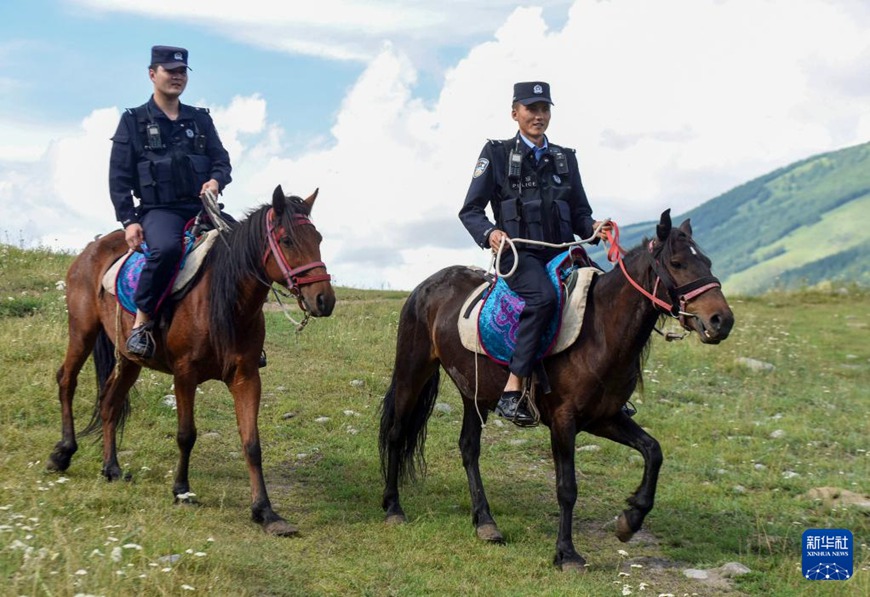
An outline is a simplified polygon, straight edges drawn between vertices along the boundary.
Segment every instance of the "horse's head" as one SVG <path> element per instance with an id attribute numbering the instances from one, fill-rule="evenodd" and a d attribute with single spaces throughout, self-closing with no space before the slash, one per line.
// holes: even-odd
<path id="1" fill-rule="evenodd" d="M 662 213 L 656 231 L 656 238 L 650 244 L 649 248 L 654 260 L 654 270 L 659 279 L 659 294 L 664 292 L 684 328 L 690 331 L 697 331 L 702 342 L 716 344 L 728 337 L 734 322 L 734 316 L 723 294 L 718 280 L 712 275 L 710 259 L 703 254 L 693 239 L 690 219 L 685 220 L 679 227 L 672 227 L 669 209 Z"/>
<path id="2" fill-rule="evenodd" d="M 270 280 L 282 284 L 298 298 L 301 308 L 316 317 L 330 315 L 335 305 L 335 296 L 325 264 L 321 261 L 320 246 L 322 238 L 309 218 L 318 190 L 304 200 L 295 196 L 285 196 L 280 184 L 274 190 L 271 209 L 267 218 L 267 233 L 269 245 L 264 262 L 266 273 Z"/>

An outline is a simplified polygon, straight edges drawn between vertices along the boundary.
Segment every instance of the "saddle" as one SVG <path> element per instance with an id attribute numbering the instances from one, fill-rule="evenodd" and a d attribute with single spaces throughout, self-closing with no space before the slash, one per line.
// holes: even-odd
<path id="1" fill-rule="evenodd" d="M 122 308 L 131 313 L 137 312 L 133 298 L 146 258 L 142 252 L 129 251 L 116 260 L 103 276 L 102 285 L 107 292 L 115 296 Z M 168 293 L 169 296 L 178 297 L 187 291 L 189 285 L 199 270 L 208 252 L 219 236 L 219 231 L 212 229 L 197 236 L 187 231 L 184 236 L 185 246 L 179 266 Z"/>
<path id="2" fill-rule="evenodd" d="M 458 328 L 463 346 L 470 351 L 488 356 L 492 360 L 503 365 L 507 365 L 516 346 L 516 336 L 520 315 L 525 306 L 524 300 L 510 289 L 504 279 L 500 277 L 483 283 L 472 291 L 465 301 L 459 315 Z M 588 289 L 594 277 L 602 272 L 588 257 L 582 247 L 577 246 L 556 256 L 547 264 L 547 272 L 558 293 L 558 307 L 541 340 L 536 360 L 562 352 L 575 341 L 579 334 L 585 311 Z"/>

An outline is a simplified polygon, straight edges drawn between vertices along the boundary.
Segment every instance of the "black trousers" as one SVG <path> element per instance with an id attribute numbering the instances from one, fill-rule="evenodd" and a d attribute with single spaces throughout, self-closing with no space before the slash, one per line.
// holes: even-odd
<path id="1" fill-rule="evenodd" d="M 544 333 L 558 305 L 558 294 L 550 280 L 546 270 L 547 262 L 559 252 L 550 250 L 534 251 L 522 251 L 518 252 L 518 265 L 514 274 L 505 280 L 509 287 L 525 301 L 525 306 L 519 318 L 515 350 L 509 364 L 510 371 L 519 377 L 526 378 L 531 375 Z M 513 255 L 509 253 L 501 259 L 500 270 L 506 273 L 512 265 Z"/>
<path id="2" fill-rule="evenodd" d="M 170 285 L 177 272 L 183 249 L 183 234 L 185 226 L 202 209 L 199 201 L 179 203 L 170 207 L 153 208 L 146 211 L 140 219 L 147 247 L 146 259 L 134 297 L 137 308 L 150 316 L 154 315 L 170 289 Z"/>

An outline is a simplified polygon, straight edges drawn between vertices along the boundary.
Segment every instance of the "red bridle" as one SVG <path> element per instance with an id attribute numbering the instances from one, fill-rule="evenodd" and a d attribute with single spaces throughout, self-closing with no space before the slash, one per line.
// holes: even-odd
<path id="1" fill-rule="evenodd" d="M 606 231 L 607 240 L 610 244 L 607 254 L 607 258 L 611 263 L 618 262 L 623 273 L 632 286 L 651 301 L 657 307 L 683 322 L 685 316 L 695 316 L 685 310 L 689 301 L 712 289 L 721 287 L 719 280 L 713 276 L 706 276 L 679 287 L 674 284 L 670 276 L 661 270 L 661 265 L 653 258 L 652 267 L 656 277 L 652 294 L 631 278 L 626 269 L 622 257 L 626 251 L 618 244 L 619 234 L 617 223 L 611 221 L 612 232 Z M 660 282 L 664 287 L 672 301 L 670 304 L 660 299 L 656 296 Z M 653 253 L 653 244 L 651 240 L 648 252 Z"/>
<path id="2" fill-rule="evenodd" d="M 274 257 L 284 277 L 289 291 L 296 296 L 302 310 L 307 310 L 301 298 L 300 289 L 304 285 L 331 280 L 331 276 L 327 273 L 305 276 L 299 275 L 319 267 L 326 267 L 322 261 L 312 262 L 295 268 L 291 268 L 279 246 L 280 239 L 284 232 L 284 227 L 275 224 L 274 210 L 270 208 L 266 217 L 266 221 L 268 245 L 265 250 L 262 264 L 266 265 L 270 251 Z M 305 214 L 293 214 L 293 221 L 295 225 L 314 225 Z"/>

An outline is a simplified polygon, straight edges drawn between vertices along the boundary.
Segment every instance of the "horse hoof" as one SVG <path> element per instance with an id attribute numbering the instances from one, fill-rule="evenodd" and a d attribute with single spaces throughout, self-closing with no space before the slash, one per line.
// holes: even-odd
<path id="1" fill-rule="evenodd" d="M 616 536 L 620 542 L 628 542 L 632 538 L 635 533 L 631 528 L 624 513 L 619 515 L 617 522 Z"/>
<path id="2" fill-rule="evenodd" d="M 399 525 L 404 524 L 408 521 L 404 514 L 390 514 L 385 519 L 385 523 L 388 525 Z"/>
<path id="3" fill-rule="evenodd" d="M 284 537 L 294 536 L 299 533 L 299 529 L 295 526 L 282 519 L 278 519 L 263 525 L 263 531 L 270 535 Z"/>
<path id="4" fill-rule="evenodd" d="M 46 469 L 53 472 L 65 472 L 70 466 L 72 457 L 76 450 L 75 448 L 71 449 L 66 449 L 61 446 L 61 444 L 58 444 L 50 455 L 46 464 Z"/>
<path id="5" fill-rule="evenodd" d="M 71 458 L 67 457 L 57 456 L 55 454 L 51 454 L 46 464 L 46 470 L 53 472 L 65 472 L 69 467 Z"/>
<path id="6" fill-rule="evenodd" d="M 479 539 L 492 543 L 501 544 L 505 543 L 504 537 L 499 530 L 496 524 L 492 523 L 486 523 L 477 527 L 476 532 Z"/>
<path id="7" fill-rule="evenodd" d="M 112 482 L 120 480 L 122 477 L 122 472 L 120 468 L 107 468 L 103 470 L 103 474 L 107 481 L 108 482 Z"/>

